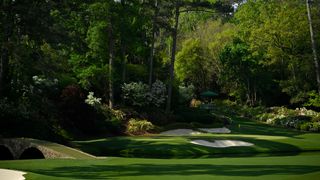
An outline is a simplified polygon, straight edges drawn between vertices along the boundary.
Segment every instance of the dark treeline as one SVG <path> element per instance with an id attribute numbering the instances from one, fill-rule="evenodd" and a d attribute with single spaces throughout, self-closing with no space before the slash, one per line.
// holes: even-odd
<path id="1" fill-rule="evenodd" d="M 293 0 L 249 0 L 245 1 L 227 0 L 176 0 L 172 1 L 162 0 L 93 0 L 89 1 L 73 0 L 1 0 L 0 7 L 0 45 L 1 49 L 0 74 L 0 123 L 3 136 L 24 135 L 27 130 L 31 134 L 45 134 L 49 136 L 56 134 L 68 137 L 70 132 L 75 134 L 118 131 L 114 128 L 115 109 L 126 107 L 134 108 L 140 113 L 147 107 L 162 112 L 168 116 L 181 106 L 186 106 L 191 98 L 197 98 L 201 92 L 209 90 L 217 92 L 222 97 L 252 106 L 263 105 L 271 106 L 278 105 L 320 107 L 319 91 L 320 83 L 319 71 L 320 13 L 320 2 L 316 0 L 311 1 Z M 105 108 L 109 109 L 107 114 Z"/>

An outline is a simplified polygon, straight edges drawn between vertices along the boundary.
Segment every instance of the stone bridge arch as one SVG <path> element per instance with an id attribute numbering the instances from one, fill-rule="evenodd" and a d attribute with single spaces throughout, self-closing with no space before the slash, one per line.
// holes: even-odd
<path id="1" fill-rule="evenodd" d="M 0 144 L 0 160 L 13 160 L 14 158 L 14 156 L 11 149 L 7 146 L 3 144 Z"/>
<path id="2" fill-rule="evenodd" d="M 45 159 L 45 157 L 42 151 L 41 151 L 36 147 L 27 147 L 29 148 L 25 148 L 22 152 L 21 150 L 21 156 L 20 154 L 19 159 Z"/>
<path id="3" fill-rule="evenodd" d="M 1 149 L 4 153 L 3 154 L 3 158 L 0 158 L 0 160 L 21 159 L 45 159 L 64 158 L 70 158 L 70 157 L 64 154 L 60 153 L 45 146 L 40 144 L 34 143 L 32 139 L 22 138 L 10 138 L 6 139 L 0 139 L 0 151 Z"/>

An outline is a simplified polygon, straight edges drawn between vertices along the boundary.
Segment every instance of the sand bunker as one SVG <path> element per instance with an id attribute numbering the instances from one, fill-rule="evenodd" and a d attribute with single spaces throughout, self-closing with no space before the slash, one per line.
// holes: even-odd
<path id="1" fill-rule="evenodd" d="M 229 128 L 224 127 L 222 128 L 199 128 L 199 130 L 210 133 L 231 133 L 231 130 L 227 129 Z"/>
<path id="2" fill-rule="evenodd" d="M 234 140 L 216 140 L 213 142 L 208 141 L 204 140 L 194 140 L 190 142 L 193 144 L 195 144 L 209 147 L 222 148 L 230 147 L 243 146 L 253 146 L 254 144 L 242 141 Z"/>
<path id="3" fill-rule="evenodd" d="M 26 179 L 22 176 L 27 173 L 24 173 L 26 172 L 12 170 L 4 169 L 0 169 L 0 179 L 7 180 L 24 180 Z"/>
<path id="4" fill-rule="evenodd" d="M 191 129 L 174 129 L 176 130 L 171 130 L 165 131 L 159 134 L 164 135 L 175 135 L 179 136 L 180 134 L 180 136 L 189 135 L 196 135 L 201 134 L 201 132 L 195 131 Z"/>
<path id="5" fill-rule="evenodd" d="M 172 130 L 166 131 L 161 133 L 161 135 L 167 135 L 182 136 L 193 135 L 197 135 L 202 134 L 201 132 L 192 130 L 193 129 L 174 129 L 176 130 Z M 230 132 L 232 131 L 225 127 L 221 128 L 199 128 L 199 130 L 204 132 L 211 133 L 232 133 Z"/>

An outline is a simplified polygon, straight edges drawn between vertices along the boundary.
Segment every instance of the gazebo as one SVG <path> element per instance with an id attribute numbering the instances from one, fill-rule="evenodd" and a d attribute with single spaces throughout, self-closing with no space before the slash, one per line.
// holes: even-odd
<path id="1" fill-rule="evenodd" d="M 205 91 L 201 93 L 200 96 L 202 98 L 205 100 L 205 103 L 200 105 L 201 110 L 202 109 L 206 109 L 209 110 L 213 109 L 213 104 L 209 103 L 209 99 L 211 101 L 213 97 L 217 96 L 219 95 L 215 92 L 211 91 Z"/>

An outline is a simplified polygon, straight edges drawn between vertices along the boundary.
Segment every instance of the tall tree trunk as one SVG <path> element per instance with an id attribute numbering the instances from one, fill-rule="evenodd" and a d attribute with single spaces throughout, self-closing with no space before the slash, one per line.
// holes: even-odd
<path id="1" fill-rule="evenodd" d="M 113 35 L 112 25 L 111 21 L 110 21 L 108 29 L 109 47 L 109 106 L 112 110 L 114 103 L 113 85 L 113 72 L 114 54 L 113 50 L 114 46 L 114 42 Z"/>
<path id="2" fill-rule="evenodd" d="M 121 48 L 122 64 L 122 83 L 125 83 L 126 81 L 126 65 L 127 61 L 126 63 L 127 59 L 126 52 L 126 47 L 124 41 L 122 40 L 121 44 Z"/>
<path id="3" fill-rule="evenodd" d="M 309 25 L 310 31 L 311 43 L 313 54 L 314 62 L 315 66 L 316 76 L 318 89 L 318 93 L 320 96 L 320 72 L 319 63 L 317 55 L 317 49 L 315 40 L 314 35 L 312 20 L 311 10 L 310 5 L 311 7 L 310 2 L 311 4 L 310 0 L 306 0 L 306 4 L 308 16 Z"/>
<path id="4" fill-rule="evenodd" d="M 172 97 L 172 92 L 174 80 L 174 66 L 176 50 L 177 35 L 178 29 L 179 18 L 180 12 L 179 13 L 180 7 L 180 6 L 178 2 L 176 3 L 175 12 L 175 23 L 174 28 L 172 34 L 172 40 L 173 38 L 172 44 L 171 61 L 169 73 L 170 77 L 168 89 L 168 96 L 166 108 L 166 113 L 169 113 L 171 109 Z"/>
<path id="5" fill-rule="evenodd" d="M 155 10 L 153 19 L 152 30 L 152 42 L 150 51 L 150 55 L 149 70 L 149 79 L 148 83 L 150 88 L 151 88 L 153 76 L 153 66 L 154 62 L 155 46 L 155 41 L 156 25 L 156 19 L 158 15 L 158 6 L 157 8 L 158 1 L 156 0 L 155 3 Z"/>
<path id="6" fill-rule="evenodd" d="M 9 58 L 8 49 L 4 47 L 2 47 L 0 63 L 0 98 L 5 96 L 5 91 L 7 87 L 7 83 L 8 69 Z"/>
<path id="7" fill-rule="evenodd" d="M 248 77 L 247 80 L 247 102 L 245 102 L 251 106 L 252 102 L 251 97 L 250 82 Z"/>
<path id="8" fill-rule="evenodd" d="M 5 0 L 2 4 L 3 7 L 2 7 L 5 12 L 6 12 L 3 18 L 4 19 L 4 23 L 2 24 L 6 24 L 2 27 L 3 29 L 3 37 L 1 40 L 1 45 L 0 64 L 0 98 L 5 96 L 7 89 L 11 87 L 9 85 L 8 87 L 9 77 L 8 78 L 9 70 L 9 50 L 11 41 L 10 38 L 12 36 L 13 30 L 13 26 L 12 5 L 11 1 L 7 2 Z"/>
<path id="9" fill-rule="evenodd" d="M 126 41 L 125 41 L 124 38 L 121 39 L 121 57 L 122 73 L 121 78 L 122 76 L 121 80 L 122 78 L 122 83 L 125 83 L 126 81 L 126 65 L 127 61 L 126 50 Z M 120 2 L 122 6 L 122 9 L 126 11 L 125 0 L 121 0 Z M 124 32 L 126 32 L 125 27 L 123 30 L 121 36 L 122 37 L 124 37 L 126 36 L 126 33 L 123 33 Z M 127 17 L 122 17 L 125 18 Z"/>

